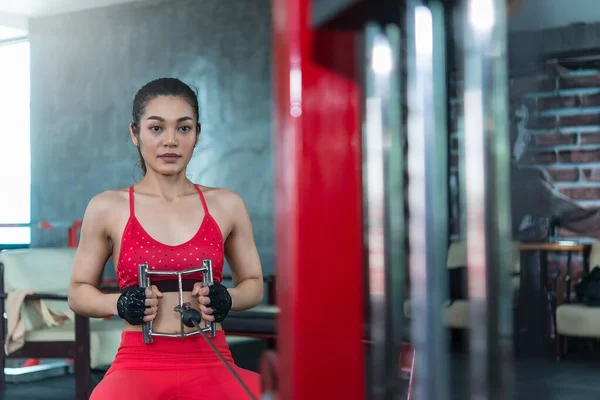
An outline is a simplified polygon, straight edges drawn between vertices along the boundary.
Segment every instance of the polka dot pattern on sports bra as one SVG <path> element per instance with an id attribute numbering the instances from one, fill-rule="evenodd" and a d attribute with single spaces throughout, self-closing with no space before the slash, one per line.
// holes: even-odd
<path id="1" fill-rule="evenodd" d="M 222 281 L 222 277 L 224 261 L 224 246 L 221 231 L 218 225 L 209 213 L 201 191 L 197 188 L 205 210 L 205 216 L 196 234 L 185 243 L 173 246 L 164 244 L 156 240 L 149 235 L 132 212 L 123 233 L 118 264 L 116 272 L 120 290 L 139 283 L 138 272 L 139 264 L 148 264 L 150 270 L 163 271 L 182 271 L 202 267 L 202 261 L 208 258 L 212 260 L 213 272 L 213 278 L 216 283 Z M 184 275 L 184 279 L 191 279 L 201 281 L 202 273 Z M 151 281 L 177 279 L 173 276 L 152 276 Z M 130 203 L 133 203 L 133 191 L 130 188 Z M 133 211 L 133 204 L 131 204 L 131 211 Z"/>

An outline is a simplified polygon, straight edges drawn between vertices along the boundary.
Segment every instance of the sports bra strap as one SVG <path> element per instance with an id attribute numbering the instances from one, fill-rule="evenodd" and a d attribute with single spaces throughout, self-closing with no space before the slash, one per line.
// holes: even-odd
<path id="1" fill-rule="evenodd" d="M 210 214 L 208 208 L 203 194 L 201 190 L 198 185 L 194 184 L 194 186 L 198 192 L 202 203 L 205 214 L 205 215 L 209 215 Z"/>
<path id="2" fill-rule="evenodd" d="M 130 216 L 134 216 L 134 187 L 132 184 L 129 189 L 129 198 L 130 212 Z"/>
<path id="3" fill-rule="evenodd" d="M 129 191 L 129 195 L 130 215 L 133 216 L 134 214 L 134 186 L 130 186 Z M 209 215 L 208 207 L 203 194 L 201 190 L 198 186 L 199 185 L 194 185 L 194 186 L 199 194 L 203 207 L 204 211 L 206 215 Z"/>

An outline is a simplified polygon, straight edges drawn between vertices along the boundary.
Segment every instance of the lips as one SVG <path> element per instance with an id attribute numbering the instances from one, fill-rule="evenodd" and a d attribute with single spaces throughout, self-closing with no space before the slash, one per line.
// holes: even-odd
<path id="1" fill-rule="evenodd" d="M 181 156 L 177 154 L 171 153 L 166 153 L 168 154 L 163 154 L 159 156 L 160 159 L 166 162 L 174 162 L 178 160 Z"/>

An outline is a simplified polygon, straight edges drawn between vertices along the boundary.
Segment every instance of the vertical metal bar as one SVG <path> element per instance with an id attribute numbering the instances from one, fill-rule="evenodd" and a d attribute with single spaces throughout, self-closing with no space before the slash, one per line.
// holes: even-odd
<path id="1" fill-rule="evenodd" d="M 203 279 L 206 286 L 211 286 L 214 282 L 213 272 L 212 265 L 212 260 L 210 259 L 203 259 L 203 268 L 206 268 L 206 273 L 207 274 L 203 275 Z M 205 280 L 204 278 L 205 276 L 206 278 Z"/>
<path id="2" fill-rule="evenodd" d="M 395 25 L 380 26 L 371 22 L 365 29 L 365 53 L 366 57 L 365 80 L 365 126 L 363 138 L 363 180 L 365 212 L 365 238 L 369 287 L 369 336 L 372 341 L 368 374 L 369 390 L 368 399 L 398 399 L 401 383 L 399 365 L 403 323 L 404 280 L 406 265 L 403 184 L 403 141 L 401 129 L 401 88 L 399 76 L 400 70 L 400 28 Z"/>
<path id="3" fill-rule="evenodd" d="M 184 310 L 183 295 L 182 274 L 177 272 L 178 290 L 179 306 L 180 310 Z M 180 320 L 180 332 L 181 338 L 185 338 L 185 326 L 183 321 L 183 317 Z"/>
<path id="4" fill-rule="evenodd" d="M 178 290 L 179 306 L 182 307 L 183 307 L 183 290 L 182 279 L 182 275 L 181 273 L 177 273 L 178 286 Z"/>
<path id="5" fill-rule="evenodd" d="M 470 354 L 471 372 L 471 399 L 508 399 L 511 395 L 511 361 L 512 337 L 511 298 L 509 294 L 509 280 L 511 268 L 511 226 L 509 195 L 509 154 L 507 89 L 505 0 L 467 0 L 465 16 L 464 95 L 466 206 L 467 216 L 467 245 L 471 340 Z"/>
<path id="6" fill-rule="evenodd" d="M 402 131 L 402 103 L 405 91 L 402 86 L 401 73 L 401 66 L 404 59 L 401 55 L 401 31 L 400 26 L 389 24 L 384 28 L 391 52 L 392 60 L 392 69 L 389 75 L 388 84 L 388 99 L 385 112 L 388 127 L 384 137 L 384 144 L 387 149 L 387 156 L 384 179 L 385 185 L 385 209 L 387 214 L 385 231 L 386 261 L 386 308 L 387 338 L 386 387 L 388 387 L 387 399 L 394 400 L 398 398 L 400 379 L 400 357 L 402 341 L 407 339 L 405 333 L 404 302 L 406 298 L 405 290 L 406 284 L 405 278 L 408 267 L 406 240 L 407 225 L 405 219 L 404 166 L 405 162 L 404 151 L 405 131 Z"/>
<path id="7" fill-rule="evenodd" d="M 204 271 L 202 273 L 203 286 L 213 286 L 214 282 L 212 263 L 212 259 L 203 259 L 203 263 L 202 261 Z M 216 337 L 216 323 L 211 322 L 209 321 L 205 321 L 205 330 L 209 332 L 209 336 L 213 338 Z"/>
<path id="8" fill-rule="evenodd" d="M 458 120 L 458 113 L 462 116 L 460 99 L 457 98 L 454 81 L 458 65 L 456 57 L 456 42 L 454 13 L 456 7 L 447 4 L 444 10 L 444 34 L 451 39 L 449 41 L 444 38 L 446 46 L 444 49 L 445 53 L 445 61 L 442 66 L 446 81 L 446 125 L 448 133 L 447 152 L 447 170 L 449 183 L 448 196 L 449 221 L 453 221 L 453 227 L 449 226 L 449 243 L 453 240 L 459 239 L 463 231 L 461 224 L 463 214 L 460 204 L 464 195 L 461 191 L 460 165 L 455 166 L 453 162 L 453 145 L 450 139 L 451 133 L 462 132 L 459 128 L 456 130 L 452 130 L 453 123 Z M 455 171 L 452 171 L 453 167 L 457 167 Z M 458 140 L 460 140 L 460 135 L 458 135 Z"/>
<path id="9" fill-rule="evenodd" d="M 432 399 L 439 400 L 449 398 L 449 368 L 447 334 L 443 321 L 443 306 L 447 299 L 447 282 L 446 265 L 448 237 L 447 222 L 448 218 L 447 197 L 447 136 L 445 74 L 443 69 L 445 65 L 444 16 L 442 1 L 430 1 L 428 9 L 420 0 L 410 0 L 407 7 L 408 98 L 409 102 L 408 129 L 409 216 L 412 338 L 416 353 L 415 398 L 426 400 Z"/>
<path id="10" fill-rule="evenodd" d="M 446 72 L 448 68 L 446 50 L 446 30 L 447 26 L 444 2 L 440 0 L 435 0 L 428 3 L 432 15 L 433 37 L 433 94 L 435 129 L 429 140 L 429 144 L 435 144 L 431 155 L 437 163 L 431 171 L 433 178 L 431 194 L 437 197 L 432 200 L 436 219 L 433 229 L 436 229 L 435 244 L 439 265 L 442 271 L 446 272 L 446 265 L 449 237 L 449 207 L 448 200 L 449 185 L 448 150 L 449 146 L 448 113 L 447 77 Z M 442 293 L 445 301 L 448 295 L 447 274 L 437 272 L 438 286 L 442 288 Z"/>
<path id="11" fill-rule="evenodd" d="M 465 166 L 464 145 L 465 139 L 463 115 L 462 114 L 458 121 L 458 169 L 459 191 L 459 208 L 460 240 L 462 241 L 466 240 L 467 225 L 466 204 L 466 181 Z M 464 110 L 460 113 L 464 114 Z"/>
<path id="12" fill-rule="evenodd" d="M 382 112 L 382 105 L 383 99 L 376 94 L 375 83 L 376 73 L 372 68 L 366 67 L 365 93 L 366 97 L 365 112 L 365 126 L 363 138 L 363 188 L 364 204 L 366 258 L 368 271 L 369 333 L 372 342 L 370 346 L 368 376 L 369 388 L 368 398 L 378 400 L 386 398 L 384 392 L 385 336 L 386 329 L 385 322 L 385 229 L 383 135 L 384 124 Z M 388 57 L 389 64 L 391 55 L 389 49 L 389 43 L 380 35 L 378 26 L 369 25 L 365 31 L 367 64 L 374 64 L 378 62 L 372 58 Z M 382 57 L 377 52 L 387 52 Z"/>
<path id="13" fill-rule="evenodd" d="M 150 287 L 150 280 L 148 274 L 148 264 L 144 263 L 138 265 L 138 278 L 139 282 L 138 283 L 140 287 L 145 288 Z M 144 342 L 148 344 L 153 342 L 151 335 L 152 330 L 153 326 L 153 321 L 148 322 L 144 322 L 142 326 Z"/>

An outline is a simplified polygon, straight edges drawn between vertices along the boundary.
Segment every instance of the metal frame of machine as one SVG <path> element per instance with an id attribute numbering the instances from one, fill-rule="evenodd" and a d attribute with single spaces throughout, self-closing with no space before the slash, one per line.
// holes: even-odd
<path id="1" fill-rule="evenodd" d="M 287 400 L 333 398 L 348 400 L 362 399 L 364 394 L 364 329 L 363 242 L 360 109 L 361 101 L 355 52 L 358 38 L 351 32 L 317 32 L 308 26 L 310 1 L 306 0 L 273 0 L 275 76 L 275 171 L 276 260 L 278 280 L 277 303 L 281 310 L 278 322 L 278 345 L 280 377 L 278 398 Z"/>
<path id="2" fill-rule="evenodd" d="M 343 398 L 347 400 L 392 398 L 389 385 L 398 367 L 403 321 L 401 308 L 405 281 L 402 270 L 410 265 L 413 317 L 411 330 L 416 357 L 415 397 L 426 400 L 449 398 L 447 352 L 442 316 L 446 279 L 444 269 L 448 242 L 439 234 L 448 219 L 441 200 L 448 194 L 442 187 L 447 159 L 446 38 L 448 7 L 464 6 L 461 23 L 464 33 L 459 64 L 464 67 L 465 141 L 467 225 L 472 336 L 471 363 L 477 366 L 471 375 L 472 395 L 497 399 L 510 391 L 510 324 L 506 312 L 505 277 L 501 276 L 509 243 L 508 199 L 494 194 L 507 192 L 507 164 L 502 157 L 507 147 L 506 84 L 506 0 L 466 0 L 344 1 L 350 7 L 381 6 L 374 14 L 343 10 L 343 23 L 336 27 L 332 3 L 313 0 L 272 0 L 275 95 L 275 204 L 279 318 L 278 323 L 279 382 L 278 397 L 286 400 Z M 405 181 L 395 176 L 397 157 L 404 157 L 397 142 L 401 128 L 411 144 L 407 162 L 410 175 L 408 197 L 401 193 Z M 393 244 L 402 243 L 404 232 L 397 230 L 399 204 L 392 205 L 396 199 L 409 202 L 410 257 Z M 386 43 L 392 63 L 370 72 L 378 43 Z M 406 88 L 396 88 L 404 83 L 384 74 L 398 68 L 401 57 L 406 57 Z M 314 28 L 311 10 L 316 4 L 329 6 L 320 16 L 324 29 Z M 401 111 L 403 103 L 408 107 L 408 122 L 403 126 Z M 406 50 L 406 54 L 394 53 L 398 49 Z M 373 345 L 365 348 L 364 339 Z M 398 30 L 389 24 L 395 20 Z"/>

